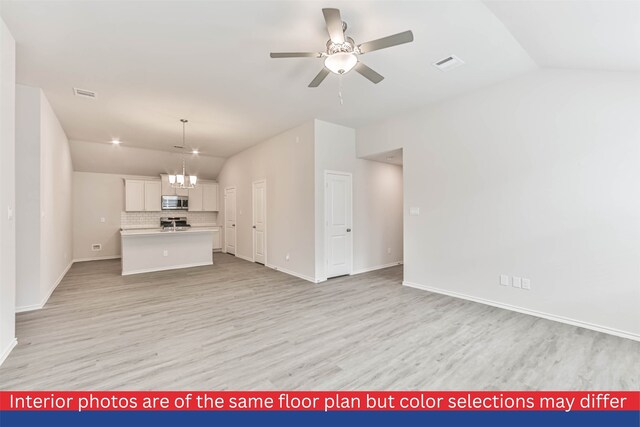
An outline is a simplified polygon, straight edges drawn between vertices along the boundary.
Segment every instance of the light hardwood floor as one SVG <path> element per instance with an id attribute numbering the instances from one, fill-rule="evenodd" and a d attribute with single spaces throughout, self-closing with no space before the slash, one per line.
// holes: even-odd
<path id="1" fill-rule="evenodd" d="M 121 277 L 119 260 L 76 263 L 42 310 L 17 315 L 18 344 L 0 369 L 0 389 L 438 389 L 639 389 L 640 372 L 640 343 L 547 320 L 401 286 L 401 266 L 313 285 L 291 276 L 223 254 L 215 254 L 215 266 Z"/>

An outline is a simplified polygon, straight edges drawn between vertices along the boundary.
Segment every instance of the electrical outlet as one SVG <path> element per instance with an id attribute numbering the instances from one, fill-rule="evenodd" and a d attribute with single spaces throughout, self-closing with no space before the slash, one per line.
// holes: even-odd
<path id="1" fill-rule="evenodd" d="M 97 243 L 96 244 L 92 244 L 92 251 L 101 251 L 102 247 L 101 249 L 101 244 Z"/>
<path id="2" fill-rule="evenodd" d="M 522 288 L 522 280 L 520 277 L 514 276 L 513 275 L 512 286 L 518 288 Z"/>
<path id="3" fill-rule="evenodd" d="M 391 247 L 387 248 L 387 254 L 391 254 L 391 248 L 389 248 Z"/>
<path id="4" fill-rule="evenodd" d="M 164 250 L 163 252 L 163 256 L 166 257 L 168 256 L 168 250 Z"/>
<path id="5" fill-rule="evenodd" d="M 505 286 L 509 286 L 509 276 L 507 275 L 500 275 L 500 285 Z"/>
<path id="6" fill-rule="evenodd" d="M 409 214 L 412 216 L 416 216 L 420 215 L 420 208 L 418 207 L 410 207 Z"/>
<path id="7" fill-rule="evenodd" d="M 531 288 L 531 284 L 530 279 L 526 278 L 522 278 L 522 289 L 530 290 Z"/>
<path id="8" fill-rule="evenodd" d="M 105 223 L 106 222 L 106 218 L 105 217 L 101 217 L 100 220 L 101 223 Z"/>
<path id="9" fill-rule="evenodd" d="M 288 261 L 290 260 L 290 254 L 287 253 L 285 257 L 285 260 Z"/>

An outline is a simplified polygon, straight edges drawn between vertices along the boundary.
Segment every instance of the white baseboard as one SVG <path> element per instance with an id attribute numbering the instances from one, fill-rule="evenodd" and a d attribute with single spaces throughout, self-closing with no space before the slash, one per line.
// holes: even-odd
<path id="1" fill-rule="evenodd" d="M 50 289 L 47 294 L 39 304 L 35 304 L 26 306 L 20 306 L 15 308 L 15 312 L 17 313 L 36 310 L 43 308 L 54 291 L 67 273 L 75 261 L 71 261 L 57 279 L 54 284 Z"/>
<path id="2" fill-rule="evenodd" d="M 290 270 L 284 269 L 275 265 L 267 264 L 266 267 L 282 272 L 289 275 L 294 276 L 313 283 L 315 284 L 320 282 L 321 280 L 316 279 Z"/>
<path id="3" fill-rule="evenodd" d="M 96 261 L 103 260 L 120 259 L 122 255 L 114 255 L 112 256 L 93 257 L 73 259 L 73 262 L 79 262 Z"/>
<path id="4" fill-rule="evenodd" d="M 404 264 L 403 263 L 403 261 L 396 261 L 394 262 L 385 264 L 366 268 L 353 271 L 351 274 L 354 275 L 373 271 L 391 267 Z"/>
<path id="5" fill-rule="evenodd" d="M 613 335 L 624 338 L 630 339 L 636 341 L 640 341 L 640 335 L 628 332 L 565 317 L 520 307 L 485 299 L 471 296 L 464 294 L 415 283 L 403 281 L 403 285 L 409 287 L 467 300 L 521 313 L 563 323 Z"/>
<path id="6" fill-rule="evenodd" d="M 157 267 L 148 269 L 144 269 L 122 272 L 122 276 L 137 274 L 145 273 L 162 271 L 171 270 L 177 269 L 188 268 L 203 266 L 213 265 L 213 262 L 207 262 L 203 263 L 198 263 L 178 265 L 169 267 Z"/>
<path id="7" fill-rule="evenodd" d="M 250 262 L 254 262 L 254 260 L 252 258 L 238 254 L 236 253 L 235 255 L 236 257 Z"/>
<path id="8" fill-rule="evenodd" d="M 15 346 L 17 345 L 17 340 L 18 339 L 14 338 L 13 339 L 9 345 L 2 353 L 0 356 L 0 366 L 1 366 Z"/>

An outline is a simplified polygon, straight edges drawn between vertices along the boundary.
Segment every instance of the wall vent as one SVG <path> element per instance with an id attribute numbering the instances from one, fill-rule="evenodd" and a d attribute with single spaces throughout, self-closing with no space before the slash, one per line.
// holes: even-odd
<path id="1" fill-rule="evenodd" d="M 465 63 L 461 59 L 454 55 L 451 55 L 436 62 L 432 64 L 440 70 L 444 72 L 449 71 L 458 67 Z"/>
<path id="2" fill-rule="evenodd" d="M 74 93 L 76 96 L 88 98 L 93 99 L 95 99 L 97 96 L 96 92 L 84 89 L 76 88 L 74 88 Z"/>

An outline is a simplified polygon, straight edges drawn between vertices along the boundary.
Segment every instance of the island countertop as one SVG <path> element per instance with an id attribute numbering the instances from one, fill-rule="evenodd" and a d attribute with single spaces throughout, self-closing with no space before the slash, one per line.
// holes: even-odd
<path id="1" fill-rule="evenodd" d="M 186 230 L 178 230 L 174 231 L 170 229 L 164 230 L 161 228 L 153 228 L 131 229 L 121 229 L 120 233 L 122 237 L 130 236 L 151 235 L 177 235 L 182 234 L 201 233 L 205 233 L 217 231 L 219 227 L 192 227 Z"/>

